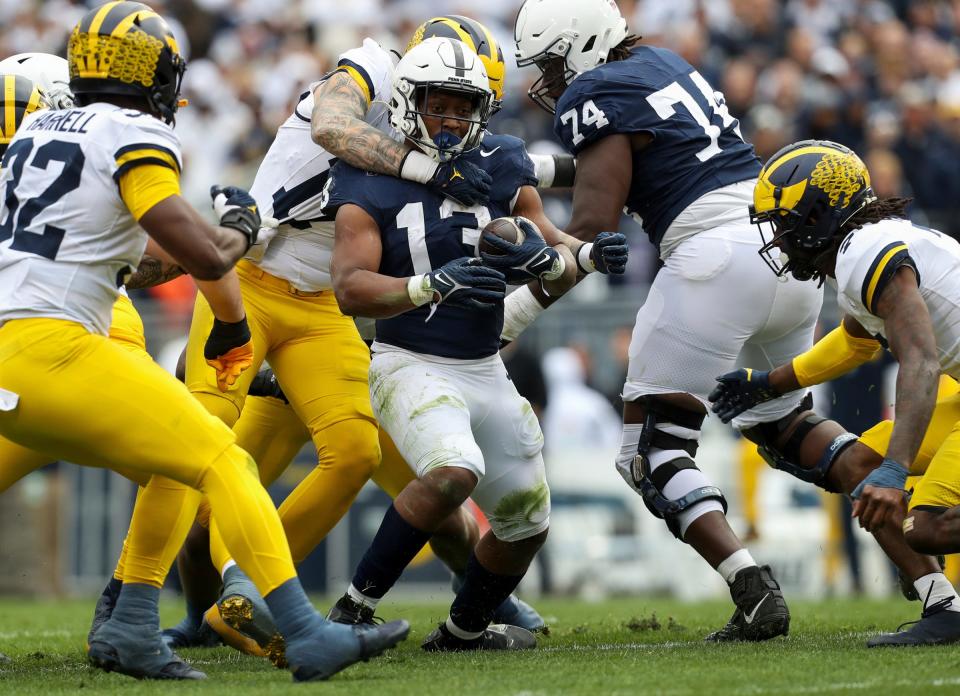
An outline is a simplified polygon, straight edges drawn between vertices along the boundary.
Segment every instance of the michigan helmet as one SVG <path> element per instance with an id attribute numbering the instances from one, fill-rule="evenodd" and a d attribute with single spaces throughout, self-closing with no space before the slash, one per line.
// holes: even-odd
<path id="1" fill-rule="evenodd" d="M 102 5 L 86 13 L 73 30 L 68 43 L 68 60 L 70 72 L 70 87 L 80 103 L 88 103 L 103 95 L 144 98 L 154 113 L 167 123 L 172 123 L 179 104 L 179 94 L 185 63 L 173 34 L 163 18 L 146 5 L 136 2 L 117 1 Z"/>
<path id="2" fill-rule="evenodd" d="M 528 93 L 532 100 L 550 113 L 556 113 L 556 93 L 561 92 L 575 78 L 584 72 L 606 62 L 610 52 L 628 37 L 627 25 L 614 0 L 526 0 L 519 11 L 515 26 L 516 59 L 518 67 L 534 65 L 540 69 L 542 75 L 531 87 Z"/>
<path id="3" fill-rule="evenodd" d="M 875 199 L 866 165 L 852 150 L 840 144 L 828 141 L 806 140 L 789 145 L 773 155 L 760 172 L 754 192 L 754 202 L 750 209 L 751 222 L 759 226 L 764 243 L 759 253 L 778 277 L 790 273 L 800 281 L 824 277 L 819 263 L 838 246 L 845 233 L 842 228 L 854 215 Z"/>
<path id="4" fill-rule="evenodd" d="M 31 80 L 21 75 L 15 74 L 0 74 L 0 97 L 2 97 L 2 107 L 0 107 L 0 157 L 2 157 L 20 125 L 27 114 L 47 107 L 39 86 Z"/>
<path id="5" fill-rule="evenodd" d="M 51 109 L 62 109 L 71 108 L 74 104 L 73 95 L 69 87 L 69 71 L 67 61 L 62 57 L 45 53 L 29 52 L 15 55 L 0 61 L 0 73 L 21 75 L 33 81 L 40 89 L 45 102 Z"/>
<path id="6" fill-rule="evenodd" d="M 470 18 L 458 15 L 446 15 L 429 19 L 418 27 L 407 46 L 406 52 L 428 38 L 447 38 L 461 41 L 478 55 L 486 71 L 490 87 L 493 93 L 492 113 L 499 111 L 503 96 L 505 72 L 505 65 L 501 48 L 489 30 L 481 23 Z"/>
<path id="7" fill-rule="evenodd" d="M 465 44 L 458 40 L 431 37 L 410 49 L 399 62 L 395 69 L 392 93 L 389 108 L 391 125 L 437 161 L 444 162 L 479 145 L 480 139 L 492 112 L 493 94 L 483 65 L 478 56 Z M 461 138 L 431 138 L 423 118 L 432 116 L 425 111 L 431 91 L 440 91 L 466 97 L 470 100 L 471 112 L 469 116 L 455 119 L 468 123 L 467 133 Z M 454 117 L 444 116 L 444 121 Z"/>

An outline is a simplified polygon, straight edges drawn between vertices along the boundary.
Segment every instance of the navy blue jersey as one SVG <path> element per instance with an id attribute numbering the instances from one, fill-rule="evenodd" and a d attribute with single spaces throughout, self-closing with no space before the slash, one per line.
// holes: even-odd
<path id="1" fill-rule="evenodd" d="M 452 260 L 475 255 L 481 229 L 492 219 L 510 215 L 520 186 L 536 185 L 533 164 L 527 155 L 522 141 L 514 137 L 486 133 L 480 147 L 462 156 L 488 172 L 493 180 L 489 204 L 483 206 L 463 207 L 421 184 L 360 171 L 340 161 L 331 170 L 328 213 L 346 204 L 354 204 L 365 210 L 376 222 L 381 232 L 382 254 L 379 273 L 395 277 L 406 277 L 429 272 Z M 426 305 L 397 316 L 376 321 L 376 341 L 419 353 L 458 359 L 478 359 L 498 353 L 503 320 L 503 306 L 500 302 L 496 307 L 482 310 L 441 304 L 428 322 L 430 307 Z"/>
<path id="2" fill-rule="evenodd" d="M 727 185 L 755 178 L 762 167 L 751 146 L 742 139 L 738 121 L 730 115 L 723 99 L 690 64 L 671 50 L 642 45 L 632 50 L 629 58 L 599 66 L 577 77 L 566 90 L 557 104 L 555 133 L 573 155 L 611 134 L 650 133 L 654 139 L 646 148 L 634 153 L 632 180 L 624 212 L 639 218 L 652 243 L 658 246 L 666 230 L 681 211 L 702 195 Z"/>

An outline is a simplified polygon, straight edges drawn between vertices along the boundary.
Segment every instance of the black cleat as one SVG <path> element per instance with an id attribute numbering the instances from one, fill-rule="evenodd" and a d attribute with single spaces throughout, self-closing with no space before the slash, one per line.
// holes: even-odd
<path id="1" fill-rule="evenodd" d="M 311 634 L 288 645 L 286 655 L 293 673 L 294 681 L 319 681 L 328 679 L 338 672 L 360 661 L 366 661 L 381 654 L 406 639 L 410 629 L 409 623 L 403 619 L 372 627 L 348 626 L 327 622 L 319 622 Z"/>
<path id="2" fill-rule="evenodd" d="M 360 626 L 372 626 L 382 623 L 382 619 L 374 616 L 374 609 L 362 604 L 345 593 L 331 608 L 326 616 L 327 620 L 337 623 Z"/>
<path id="3" fill-rule="evenodd" d="M 915 647 L 925 645 L 940 645 L 960 642 L 960 613 L 946 610 L 953 603 L 953 598 L 947 598 L 924 608 L 920 619 L 902 624 L 895 633 L 883 633 L 868 640 L 867 647 Z M 909 629 L 901 630 L 909 624 Z"/>
<path id="4" fill-rule="evenodd" d="M 790 616 L 785 600 L 777 582 L 773 577 L 769 566 L 755 566 L 739 570 L 730 589 L 732 598 L 737 607 L 731 619 L 722 629 L 708 635 L 704 640 L 715 642 L 748 641 L 762 641 L 782 635 L 786 636 L 789 630 Z"/>
<path id="5" fill-rule="evenodd" d="M 919 601 L 920 597 L 914 586 L 913 582 L 903 575 L 898 568 L 898 581 L 901 592 L 905 599 L 909 601 Z M 941 572 L 945 569 L 945 556 L 939 554 L 936 558 Z"/>
<path id="6" fill-rule="evenodd" d="M 441 623 L 424 641 L 421 646 L 426 652 L 452 652 L 486 650 L 519 650 L 536 648 L 537 643 L 536 636 L 531 632 L 518 626 L 499 624 L 489 625 L 478 639 L 470 640 L 462 639 L 451 634 L 446 627 L 445 623 Z"/>

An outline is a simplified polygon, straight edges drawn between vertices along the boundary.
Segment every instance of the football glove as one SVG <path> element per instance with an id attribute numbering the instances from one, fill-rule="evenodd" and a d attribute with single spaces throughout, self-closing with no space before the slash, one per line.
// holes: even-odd
<path id="1" fill-rule="evenodd" d="M 594 240 L 590 253 L 590 258 L 598 272 L 605 274 L 611 274 L 620 275 L 624 273 L 629 254 L 626 236 L 618 232 L 601 232 Z"/>
<path id="2" fill-rule="evenodd" d="M 506 290 L 506 279 L 500 271 L 483 265 L 480 259 L 464 257 L 449 262 L 423 276 L 421 281 L 423 290 L 432 292 L 432 304 L 434 308 L 442 303 L 478 309 L 490 308 L 504 299 Z"/>
<path id="3" fill-rule="evenodd" d="M 563 262 L 558 251 L 547 245 L 534 223 L 525 218 L 517 216 L 515 221 L 525 234 L 522 244 L 513 244 L 489 232 L 482 233 L 484 241 L 500 251 L 497 255 L 481 252 L 481 258 L 486 266 L 499 270 L 504 274 L 507 283 L 515 285 L 524 284 L 532 280 L 554 280 L 563 273 Z"/>
<path id="4" fill-rule="evenodd" d="M 255 376 L 248 390 L 248 396 L 253 396 L 270 397 L 282 400 L 285 403 L 290 404 L 279 383 L 273 370 L 269 368 L 264 368 Z"/>
<path id="5" fill-rule="evenodd" d="M 440 164 L 427 185 L 444 196 L 466 206 L 482 205 L 488 203 L 492 180 L 491 176 L 485 171 L 469 161 L 461 159 L 455 159 Z"/>
<path id="6" fill-rule="evenodd" d="M 210 190 L 214 212 L 218 219 L 218 224 L 223 227 L 229 227 L 242 233 L 247 241 L 247 250 L 257 242 L 258 233 L 262 223 L 255 200 L 246 190 L 232 186 L 223 187 L 215 185 Z"/>
<path id="7" fill-rule="evenodd" d="M 742 368 L 725 374 L 717 378 L 718 384 L 707 397 L 712 404 L 711 409 L 719 416 L 722 422 L 728 423 L 737 416 L 761 403 L 777 398 L 781 395 L 771 387 L 769 380 L 769 372 Z"/>
<path id="8" fill-rule="evenodd" d="M 237 379 L 253 362 L 253 345 L 249 328 L 245 318 L 239 322 L 229 323 L 215 319 L 213 326 L 204 347 L 204 356 L 207 364 L 215 369 L 218 389 L 226 393 L 235 383 Z"/>

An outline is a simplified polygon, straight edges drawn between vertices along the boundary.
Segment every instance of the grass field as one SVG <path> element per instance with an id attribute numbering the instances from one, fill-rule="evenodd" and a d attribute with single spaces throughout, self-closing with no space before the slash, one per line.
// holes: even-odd
<path id="1" fill-rule="evenodd" d="M 901 650 L 867 650 L 863 643 L 874 631 L 894 629 L 899 621 L 917 617 L 919 605 L 897 601 L 836 601 L 791 604 L 794 617 L 791 635 L 762 645 L 704 645 L 701 636 L 725 622 L 730 608 L 726 603 L 682 604 L 665 600 L 628 599 L 589 605 L 575 600 L 544 600 L 537 604 L 552 627 L 536 651 L 508 654 L 428 655 L 419 650 L 419 642 L 445 614 L 445 605 L 391 602 L 382 613 L 410 618 L 413 628 L 410 640 L 383 658 L 351 668 L 326 684 L 291 685 L 289 674 L 275 670 L 265 661 L 243 656 L 226 648 L 184 651 L 184 656 L 210 677 L 203 683 L 141 682 L 89 668 L 81 652 L 93 601 L 41 602 L 0 599 L 0 650 L 13 659 L 0 667 L 0 694 L 165 694 L 174 691 L 187 694 L 303 693 L 358 694 L 544 695 L 549 694 L 803 694 L 857 692 L 911 694 L 960 692 L 960 647 Z M 176 601 L 164 601 L 165 624 L 177 618 Z"/>

